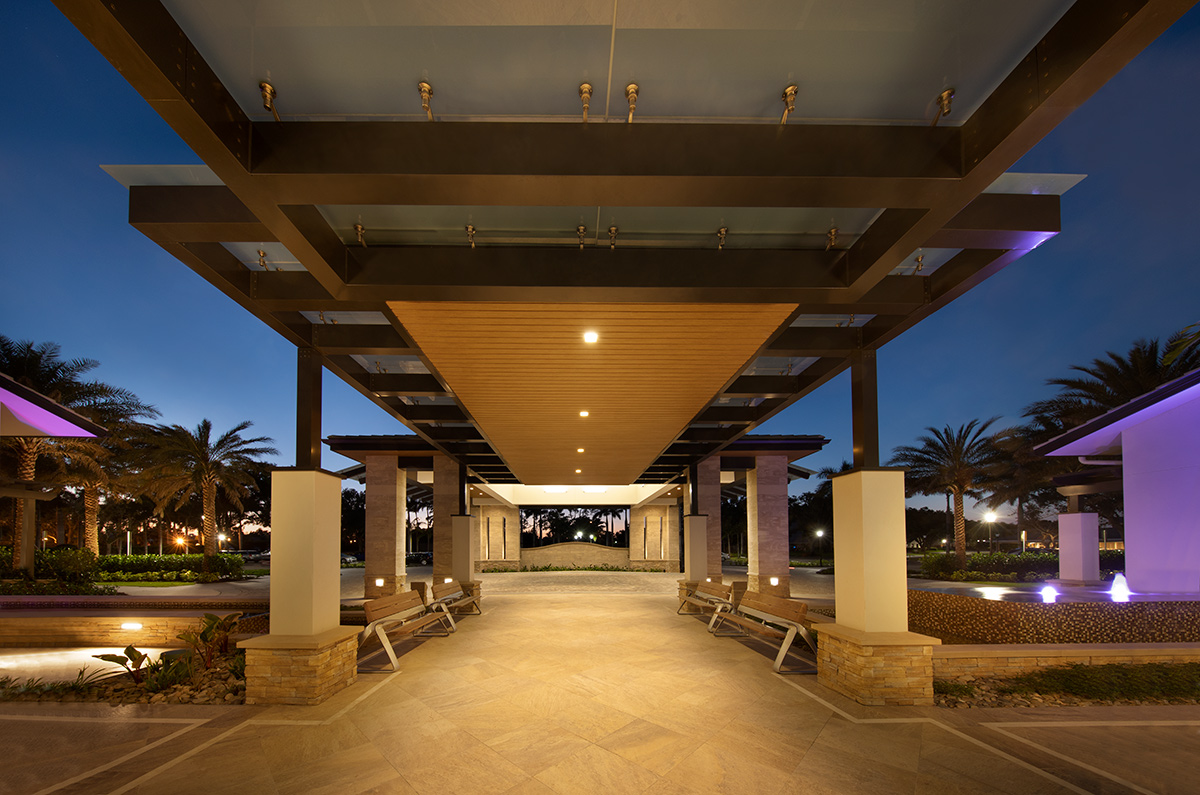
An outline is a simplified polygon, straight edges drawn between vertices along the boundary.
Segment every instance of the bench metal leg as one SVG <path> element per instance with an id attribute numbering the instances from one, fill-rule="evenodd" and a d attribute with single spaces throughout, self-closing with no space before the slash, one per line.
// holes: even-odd
<path id="1" fill-rule="evenodd" d="M 383 625 L 379 625 L 375 627 L 375 632 L 379 639 L 384 650 L 390 659 L 392 670 L 397 672 L 399 669 L 398 660 Z"/>
<path id="2" fill-rule="evenodd" d="M 715 634 L 716 625 L 718 624 L 718 618 L 721 616 L 722 612 L 728 612 L 728 606 L 722 605 L 715 609 L 707 627 L 707 631 Z"/>
<path id="3" fill-rule="evenodd" d="M 793 626 L 788 629 L 772 668 L 776 673 L 785 674 L 809 674 L 816 673 L 815 665 L 810 668 L 794 668 L 786 670 L 782 668 L 784 660 L 797 635 L 801 633 L 807 643 L 812 647 L 811 638 L 804 627 Z"/>
<path id="4" fill-rule="evenodd" d="M 439 602 L 433 605 L 431 611 L 441 611 L 449 621 L 448 632 L 455 632 L 457 628 L 453 617 L 447 607 L 444 603 Z"/>

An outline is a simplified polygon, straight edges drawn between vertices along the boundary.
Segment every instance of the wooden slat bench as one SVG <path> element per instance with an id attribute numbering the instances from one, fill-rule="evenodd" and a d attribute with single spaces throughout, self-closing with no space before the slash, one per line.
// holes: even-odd
<path id="1" fill-rule="evenodd" d="M 374 633 L 390 659 L 393 670 L 399 670 L 398 661 L 388 634 L 423 636 L 435 635 L 446 636 L 453 629 L 453 623 L 447 613 L 428 611 L 418 591 L 409 591 L 369 601 L 363 605 L 367 624 L 360 635 L 359 647 Z M 439 632 L 431 626 L 436 624 L 443 629 Z"/>
<path id="2" fill-rule="evenodd" d="M 709 611 L 715 612 L 723 607 L 732 608 L 732 585 L 702 581 L 697 583 L 696 587 L 679 596 L 680 602 L 677 614 L 682 614 L 686 605 L 690 605 L 700 608 L 701 613 Z"/>
<path id="3" fill-rule="evenodd" d="M 472 614 L 481 614 L 481 608 L 478 595 L 468 594 L 456 580 L 455 581 L 432 584 L 430 610 L 440 612 L 449 620 L 451 633 L 457 629 L 451 613 L 463 611 Z"/>
<path id="4" fill-rule="evenodd" d="M 709 631 L 718 636 L 745 636 L 753 632 L 780 642 L 780 649 L 773 665 L 773 670 L 778 673 L 815 673 L 815 666 L 797 669 L 783 670 L 782 666 L 785 658 L 797 635 L 801 636 L 815 656 L 816 648 L 811 636 L 802 623 L 807 613 L 807 604 L 753 591 L 746 591 L 742 596 L 737 608 L 718 608 L 709 626 Z M 721 627 L 728 625 L 737 628 L 732 631 L 721 632 Z"/>

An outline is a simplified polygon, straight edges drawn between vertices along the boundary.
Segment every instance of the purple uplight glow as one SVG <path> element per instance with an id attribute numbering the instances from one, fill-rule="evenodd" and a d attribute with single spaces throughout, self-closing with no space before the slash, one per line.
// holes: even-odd
<path id="1" fill-rule="evenodd" d="M 1054 587 L 1050 585 L 1047 585 L 1041 589 L 1040 593 L 1044 603 L 1055 603 L 1058 593 Z"/>
<path id="2" fill-rule="evenodd" d="M 1124 573 L 1118 573 L 1115 577 L 1110 590 L 1110 595 L 1113 602 L 1129 602 L 1131 592 L 1128 586 Z"/>

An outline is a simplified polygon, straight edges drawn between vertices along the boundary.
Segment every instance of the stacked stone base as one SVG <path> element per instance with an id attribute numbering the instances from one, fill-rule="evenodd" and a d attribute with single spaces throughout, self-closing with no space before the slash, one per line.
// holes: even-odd
<path id="1" fill-rule="evenodd" d="M 277 704 L 300 705 L 317 705 L 357 680 L 357 639 L 359 628 L 342 626 L 313 636 L 286 635 L 268 635 L 243 641 L 238 645 L 246 650 L 246 703 L 264 705 Z"/>
<path id="2" fill-rule="evenodd" d="M 364 575 L 364 596 L 368 599 L 374 599 L 404 593 L 407 574 L 393 574 L 380 576 L 368 573 Z M 377 585 L 376 580 L 383 580 L 383 585 Z"/>
<path id="3" fill-rule="evenodd" d="M 748 577 L 747 590 L 763 593 L 782 598 L 790 598 L 790 575 L 786 574 L 776 575 L 756 574 L 750 573 Z M 777 580 L 777 584 L 771 585 L 772 576 Z"/>
<path id="4" fill-rule="evenodd" d="M 877 706 L 888 705 L 933 706 L 933 645 L 941 645 L 938 639 L 910 632 L 866 632 L 835 624 L 821 624 L 818 630 L 818 682 L 863 704 Z"/>

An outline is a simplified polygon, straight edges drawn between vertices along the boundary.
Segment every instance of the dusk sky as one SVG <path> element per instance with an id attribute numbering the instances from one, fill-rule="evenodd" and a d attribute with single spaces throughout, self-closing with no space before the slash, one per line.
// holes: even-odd
<path id="1" fill-rule="evenodd" d="M 0 269 L 0 335 L 61 344 L 64 358 L 91 357 L 102 363 L 93 376 L 130 389 L 162 412 L 162 421 L 192 426 L 207 416 L 220 431 L 246 419 L 254 422 L 253 432 L 274 438 L 285 466 L 294 456 L 295 348 L 127 224 L 127 191 L 100 169 L 100 164 L 180 164 L 201 162 L 51 3 L 20 0 L 0 6 L 0 62 L 5 119 L 0 128 Z M 1192 10 L 1012 169 L 1088 175 L 1062 198 L 1063 233 L 878 351 L 882 456 L 914 439 L 926 428 L 1001 415 L 998 427 L 1017 422 L 1024 406 L 1053 392 L 1044 382 L 1111 350 L 1125 352 L 1138 337 L 1165 337 L 1200 318 L 1200 264 L 1190 242 L 1200 216 L 1200 148 L 1194 143 L 1200 123 L 1200 10 Z M 762 433 L 823 434 L 832 440 L 823 452 L 799 462 L 815 470 L 851 457 L 849 379 L 844 374 L 758 429 Z M 323 435 L 406 433 L 402 426 L 336 377 L 325 373 Z M 338 470 L 352 462 L 325 450 L 323 467 Z"/>

